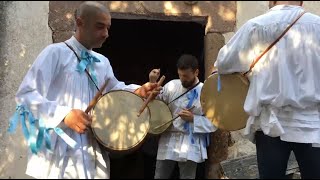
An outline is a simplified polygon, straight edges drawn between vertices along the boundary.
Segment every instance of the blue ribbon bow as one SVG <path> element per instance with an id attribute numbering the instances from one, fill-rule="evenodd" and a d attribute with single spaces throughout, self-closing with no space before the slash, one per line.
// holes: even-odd
<path id="1" fill-rule="evenodd" d="M 81 53 L 81 60 L 77 67 L 76 71 L 80 72 L 80 73 L 84 72 L 87 67 L 89 68 L 89 72 L 97 86 L 98 86 L 98 83 L 96 74 L 93 66 L 95 62 L 100 62 L 100 60 L 88 52 L 84 50 L 82 50 Z"/>
<path id="2" fill-rule="evenodd" d="M 37 141 L 37 145 L 38 149 L 40 149 L 44 138 L 45 140 L 45 145 L 48 150 L 52 153 L 51 148 L 51 141 L 49 131 L 51 130 L 50 128 L 46 128 L 43 120 L 41 118 L 39 121 L 39 129 Z"/>

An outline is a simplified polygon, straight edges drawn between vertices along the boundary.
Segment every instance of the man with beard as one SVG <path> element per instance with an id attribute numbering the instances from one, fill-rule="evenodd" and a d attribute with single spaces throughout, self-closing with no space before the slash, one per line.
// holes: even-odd
<path id="1" fill-rule="evenodd" d="M 174 117 L 179 115 L 180 117 L 173 121 L 172 125 L 161 135 L 158 148 L 155 175 L 155 179 L 169 179 L 177 162 L 179 169 L 181 179 L 195 179 L 196 174 L 197 164 L 203 162 L 207 159 L 207 151 L 206 149 L 209 144 L 209 133 L 213 132 L 217 129 L 213 125 L 203 114 L 200 103 L 200 94 L 203 83 L 199 82 L 198 75 L 199 71 L 198 66 L 198 61 L 195 56 L 184 54 L 178 60 L 177 64 L 179 79 L 172 80 L 163 87 L 163 91 L 159 94 L 157 98 L 167 103 Z M 155 69 L 150 73 L 157 73 Z"/>

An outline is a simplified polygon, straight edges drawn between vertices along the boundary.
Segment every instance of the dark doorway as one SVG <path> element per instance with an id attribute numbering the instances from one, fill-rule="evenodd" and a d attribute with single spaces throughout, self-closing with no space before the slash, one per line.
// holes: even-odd
<path id="1" fill-rule="evenodd" d="M 176 64 L 179 57 L 185 53 L 191 54 L 197 57 L 199 61 L 200 69 L 199 79 L 202 83 L 204 80 L 204 43 L 205 27 L 199 23 L 191 22 L 158 21 L 152 20 L 134 20 L 112 19 L 112 25 L 110 30 L 108 39 L 102 48 L 94 50 L 108 57 L 113 69 L 113 71 L 118 80 L 123 81 L 127 84 L 142 84 L 148 81 L 148 74 L 154 68 L 161 68 L 161 75 L 165 75 L 166 79 L 164 84 L 173 79 L 178 79 Z M 140 148 L 137 152 L 121 157 L 117 157 L 110 156 L 111 174 L 111 178 L 153 178 L 154 174 L 155 160 L 155 154 L 153 153 L 146 155 L 145 151 Z M 157 137 L 150 137 L 145 143 L 150 148 L 147 151 L 156 151 L 157 145 Z M 197 177 L 204 177 L 203 163 L 199 165 Z M 173 179 L 178 176 L 176 170 Z"/>
<path id="2" fill-rule="evenodd" d="M 178 59 L 182 54 L 187 53 L 194 55 L 198 58 L 200 66 L 200 73 L 199 78 L 203 83 L 204 77 L 204 43 L 205 27 L 198 23 L 192 22 L 155 21 L 153 20 L 134 20 L 112 19 L 112 25 L 109 33 L 109 37 L 103 47 L 96 50 L 109 58 L 111 64 L 115 75 L 118 79 L 127 83 L 131 83 L 142 84 L 148 81 L 148 73 L 154 68 L 161 68 L 161 75 L 165 75 L 167 77 L 165 83 L 173 79 L 178 78 L 176 66 L 176 63 Z"/>

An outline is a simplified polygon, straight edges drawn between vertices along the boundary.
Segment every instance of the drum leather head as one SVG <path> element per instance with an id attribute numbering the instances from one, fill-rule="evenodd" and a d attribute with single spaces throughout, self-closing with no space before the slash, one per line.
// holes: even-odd
<path id="1" fill-rule="evenodd" d="M 150 112 L 148 107 L 143 111 L 139 117 L 137 116 L 139 109 L 143 103 L 143 99 L 137 95 L 131 92 L 119 90 L 120 91 L 111 91 L 100 98 L 93 111 L 93 116 L 92 129 L 94 134 L 98 141 L 108 149 L 116 151 L 123 151 L 130 150 L 138 146 L 143 140 L 148 133 L 149 127 Z"/>
<path id="2" fill-rule="evenodd" d="M 148 104 L 148 108 L 149 106 L 151 116 L 150 121 L 150 126 L 149 133 L 151 134 L 155 134 L 155 135 L 163 133 L 172 123 L 169 123 L 159 128 L 155 129 L 155 127 L 160 126 L 165 123 L 169 121 L 173 118 L 172 114 L 168 106 L 163 101 L 159 100 L 153 100 Z"/>
<path id="3" fill-rule="evenodd" d="M 201 91 L 200 99 L 202 108 L 205 115 L 217 128 L 229 131 L 233 131 L 241 129 L 245 127 L 248 116 L 244 109 L 244 103 L 247 95 L 249 84 L 248 80 L 244 77 L 238 73 L 233 74 L 221 75 L 220 74 L 221 88 L 220 92 L 218 92 L 218 74 L 213 74 L 205 81 Z"/>

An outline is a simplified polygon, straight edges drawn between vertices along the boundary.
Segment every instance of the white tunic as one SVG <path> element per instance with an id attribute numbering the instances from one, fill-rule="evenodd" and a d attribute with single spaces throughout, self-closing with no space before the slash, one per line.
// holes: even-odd
<path id="1" fill-rule="evenodd" d="M 248 119 L 245 134 L 254 142 L 253 134 L 256 130 L 261 129 L 266 134 L 272 137 L 279 137 L 284 141 L 302 143 L 313 143 L 313 147 L 320 145 L 320 113 L 319 109 L 320 95 L 320 83 L 319 79 L 320 63 L 320 17 L 306 12 L 277 44 L 267 53 L 263 56 L 253 69 L 252 73 L 249 74 L 250 85 L 243 109 L 251 116 Z M 215 64 L 220 74 L 226 74 L 234 72 L 246 72 L 254 59 L 282 33 L 289 24 L 298 17 L 303 10 L 301 6 L 283 5 L 278 5 L 269 10 L 266 14 L 257 17 L 250 20 L 242 26 L 224 47 L 220 51 Z"/>
<path id="2" fill-rule="evenodd" d="M 195 107 L 192 111 L 194 115 L 194 122 L 190 123 L 191 127 L 192 137 L 190 135 L 184 127 L 185 121 L 178 117 L 173 123 L 161 136 L 159 142 L 157 158 L 159 160 L 164 160 L 185 161 L 190 160 L 198 163 L 203 161 L 207 159 L 206 140 L 207 134 L 213 132 L 217 129 L 214 126 L 203 114 L 200 103 L 200 94 L 203 83 L 201 83 L 195 88 L 198 94 L 198 98 L 194 100 L 193 104 Z M 180 95 L 188 90 L 182 86 L 181 81 L 178 79 L 169 82 L 163 87 L 163 91 L 157 98 L 162 100 L 168 104 L 170 102 Z M 176 117 L 181 110 L 186 107 L 189 101 L 187 95 L 191 92 L 189 92 L 175 101 L 169 104 L 169 108 L 173 114 L 173 117 Z M 193 142 L 192 142 L 191 138 L 193 138 Z"/>
<path id="3" fill-rule="evenodd" d="M 78 109 L 85 110 L 97 91 L 95 87 L 91 84 L 90 80 L 85 72 L 80 73 L 76 71 L 76 67 L 79 63 L 74 53 L 63 43 L 56 43 L 48 46 L 41 52 L 26 75 L 16 95 L 17 104 L 21 104 L 25 105 L 31 109 L 35 117 L 43 119 L 47 128 L 60 127 L 70 137 L 77 142 L 78 146 L 74 149 L 67 145 L 63 139 L 54 132 L 51 133 L 52 153 L 50 153 L 44 148 L 36 155 L 29 153 L 28 163 L 26 173 L 35 178 L 109 178 L 109 159 L 107 159 L 107 165 L 103 159 L 97 142 L 90 133 L 80 134 L 65 126 L 62 120 L 69 113 L 71 109 Z M 91 50 L 88 50 L 77 41 L 74 36 L 65 42 L 73 47 L 80 57 L 81 50 L 85 50 L 98 58 L 100 62 L 95 63 L 94 67 L 100 88 L 106 79 L 110 79 L 105 92 L 116 89 L 121 89 L 133 91 L 141 86 L 131 85 L 127 86 L 116 79 L 109 61 L 106 57 Z"/>

